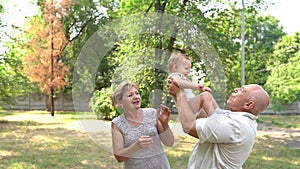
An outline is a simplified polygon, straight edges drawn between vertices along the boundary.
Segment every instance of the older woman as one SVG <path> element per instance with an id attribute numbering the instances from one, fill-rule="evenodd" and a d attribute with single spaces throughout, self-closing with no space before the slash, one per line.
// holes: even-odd
<path id="1" fill-rule="evenodd" d="M 112 135 L 113 149 L 115 157 L 119 162 L 124 162 L 124 168 L 127 169 L 169 169 L 170 167 L 168 160 L 163 150 L 161 142 L 167 146 L 172 146 L 174 143 L 174 137 L 172 132 L 169 127 L 168 122 L 170 116 L 170 112 L 169 108 L 162 105 L 159 111 L 153 108 L 141 108 L 141 99 L 136 85 L 128 82 L 122 82 L 111 96 L 112 103 L 115 107 L 123 109 L 123 113 L 112 121 Z"/>

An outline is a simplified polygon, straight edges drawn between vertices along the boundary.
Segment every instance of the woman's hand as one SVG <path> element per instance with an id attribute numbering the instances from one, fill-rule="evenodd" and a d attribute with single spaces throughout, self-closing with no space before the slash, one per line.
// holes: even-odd
<path id="1" fill-rule="evenodd" d="M 157 116 L 159 121 L 163 124 L 164 124 L 168 123 L 170 117 L 171 111 L 169 108 L 169 107 L 166 106 L 161 104 L 160 107 L 161 108 L 157 110 Z"/>
<path id="2" fill-rule="evenodd" d="M 161 109 L 157 110 L 157 125 L 158 131 L 160 135 L 160 138 L 164 145 L 168 146 L 172 146 L 174 143 L 174 137 L 172 131 L 169 126 L 168 122 L 170 118 L 171 111 L 168 107 L 161 104 L 160 108 Z"/>
<path id="3" fill-rule="evenodd" d="M 138 146 L 143 149 L 150 148 L 152 146 L 153 142 L 152 137 L 148 136 L 142 135 L 137 141 Z"/>

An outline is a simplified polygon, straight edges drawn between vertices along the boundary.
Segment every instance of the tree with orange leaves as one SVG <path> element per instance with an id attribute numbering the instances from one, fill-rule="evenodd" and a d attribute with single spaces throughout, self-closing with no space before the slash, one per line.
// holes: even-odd
<path id="1" fill-rule="evenodd" d="M 55 2 L 54 0 L 45 0 L 44 3 L 43 14 L 43 18 L 37 16 L 30 21 L 28 32 L 29 39 L 25 46 L 26 52 L 25 56 L 23 58 L 24 65 L 24 69 L 25 73 L 29 76 L 30 80 L 38 84 L 42 92 L 46 92 L 48 97 L 47 104 L 47 111 L 51 110 L 51 115 L 54 116 L 54 95 L 55 91 L 61 89 L 68 84 L 65 79 L 65 75 L 68 69 L 64 64 L 60 57 L 62 53 L 68 44 L 68 41 L 65 35 L 65 31 L 63 29 L 63 25 L 61 21 L 64 16 L 68 14 L 68 9 L 71 4 L 72 6 L 72 0 L 63 0 Z"/>

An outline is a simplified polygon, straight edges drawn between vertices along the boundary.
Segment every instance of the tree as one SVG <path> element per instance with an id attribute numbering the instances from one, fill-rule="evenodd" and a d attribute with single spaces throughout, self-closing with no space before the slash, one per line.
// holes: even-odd
<path id="1" fill-rule="evenodd" d="M 220 5 L 213 8 L 200 8 L 208 6 L 213 1 L 181 1 L 180 3 L 173 1 L 152 1 L 146 4 L 138 0 L 132 0 L 128 1 L 119 1 L 108 7 L 107 13 L 110 19 L 116 19 L 127 15 L 131 15 L 139 12 L 146 15 L 147 12 L 168 13 L 183 19 L 185 21 L 193 24 L 204 33 L 208 36 L 213 45 L 219 51 L 221 62 L 224 67 L 227 89 L 231 89 L 240 85 L 241 59 L 240 52 L 241 18 L 240 20 L 241 11 L 238 7 L 237 3 L 230 3 L 224 2 Z M 202 59 L 198 57 L 190 46 L 186 45 L 186 42 L 192 41 L 195 37 L 192 30 L 184 32 L 185 38 L 179 39 L 177 33 L 188 28 L 180 28 L 177 23 L 169 25 L 169 30 L 175 35 L 171 37 L 162 35 L 158 33 L 151 33 L 133 36 L 116 44 L 112 52 L 105 56 L 107 62 L 111 67 L 111 72 L 106 77 L 111 79 L 117 69 L 123 70 L 123 74 L 132 67 L 138 67 L 143 60 L 147 63 L 154 63 L 156 68 L 163 66 L 168 58 L 168 54 L 162 55 L 162 51 L 172 52 L 176 50 L 183 51 L 191 57 L 194 64 Z M 266 69 L 266 59 L 272 51 L 274 45 L 280 38 L 283 34 L 282 29 L 278 24 L 278 20 L 272 18 L 269 22 L 270 17 L 261 17 L 258 12 L 258 5 L 263 5 L 263 1 L 255 1 L 253 4 L 247 5 L 245 13 L 246 20 L 246 77 L 247 83 L 256 82 L 263 85 L 269 72 Z M 165 72 L 159 72 L 154 69 L 149 69 L 139 73 L 135 73 L 136 77 L 135 82 L 141 82 L 142 86 L 142 91 L 148 91 L 147 97 L 151 91 L 162 90 L 165 78 Z M 156 49 L 149 55 L 142 52 L 144 48 Z M 204 64 L 203 68 L 205 75 L 210 67 Z M 156 102 L 160 102 L 161 95 L 155 95 Z M 130 67 L 122 62 L 125 60 L 130 60 Z M 150 102 L 148 97 L 144 102 Z M 127 74 L 132 77 L 132 72 Z M 225 3 L 228 7 L 223 7 Z M 155 108 L 156 103 L 152 104 Z"/>
<path id="2" fill-rule="evenodd" d="M 264 6 L 263 1 L 258 1 L 253 4 L 248 4 L 245 8 L 245 84 L 256 83 L 262 85 L 266 84 L 267 78 L 270 73 L 267 68 L 267 60 L 272 53 L 275 45 L 281 38 L 285 34 L 277 19 L 271 16 L 260 16 L 257 5 L 261 8 Z M 224 67 L 227 79 L 226 83 L 229 95 L 233 88 L 240 86 L 241 82 L 241 57 L 240 53 L 241 48 L 240 44 L 241 34 L 241 18 L 240 20 L 241 10 L 236 2 L 232 4 L 229 4 L 223 8 L 218 8 L 214 10 L 210 9 L 207 11 L 210 12 L 208 23 L 206 22 L 207 26 L 206 31 L 212 42 L 218 51 Z"/>
<path id="3" fill-rule="evenodd" d="M 221 2 L 224 4 L 210 8 L 212 1 L 203 1 L 187 0 L 178 2 L 173 0 L 169 1 L 161 0 L 145 3 L 141 0 L 130 0 L 128 1 L 77 1 L 66 9 L 68 15 L 61 15 L 60 20 L 63 25 L 67 41 L 73 45 L 66 46 L 64 52 L 59 57 L 70 70 L 64 78 L 71 80 L 73 77 L 73 68 L 81 49 L 85 43 L 99 28 L 116 19 L 138 13 L 145 14 L 152 12 L 170 14 L 183 19 L 183 21 L 194 24 L 195 28 L 199 29 L 208 36 L 211 43 L 218 51 L 225 72 L 227 89 L 231 89 L 240 85 L 240 74 L 241 62 L 240 51 L 241 47 L 239 42 L 241 33 L 240 19 L 241 11 L 236 3 Z M 116 69 L 125 66 L 123 60 L 130 60 L 133 67 L 137 67 L 141 61 L 152 61 L 154 69 L 147 69 L 137 73 L 137 82 L 142 85 L 142 90 L 149 92 L 144 94 L 149 97 L 149 93 L 154 90 L 163 90 L 166 73 L 160 71 L 168 58 L 168 54 L 165 55 L 162 51 L 168 51 L 169 53 L 176 50 L 185 51 L 192 59 L 194 64 L 201 61 L 190 46 L 185 45 L 191 38 L 193 31 L 179 32 L 178 24 L 171 24 L 169 30 L 173 33 L 173 37 L 163 36 L 158 32 L 153 33 L 153 29 L 159 30 L 159 27 L 153 28 L 148 28 L 150 33 L 145 33 L 128 38 L 115 44 L 102 60 L 96 75 L 95 88 L 99 90 L 110 86 Z M 282 28 L 278 27 L 278 22 L 275 18 L 259 16 L 258 7 L 263 6 L 263 1 L 256 1 L 251 4 L 247 4 L 245 13 L 246 30 L 246 44 L 245 48 L 246 62 L 246 82 L 264 84 L 269 73 L 266 68 L 266 61 L 273 49 L 275 43 L 279 40 L 282 35 Z M 143 54 L 145 48 L 156 49 L 151 55 L 144 55 L 143 59 L 136 57 L 134 60 L 134 55 L 139 53 Z M 161 102 L 161 98 L 160 93 L 154 96 L 157 102 Z M 73 87 L 70 82 L 63 90 L 68 91 Z M 210 66 L 203 64 L 203 72 L 206 73 Z M 178 33 L 186 35 L 185 38 L 179 39 Z M 39 5 L 44 6 L 41 0 L 39 0 Z M 149 103 L 149 99 L 142 102 Z M 87 76 L 91 73 L 85 72 Z M 225 3 L 228 7 L 223 7 Z"/>
<path id="4" fill-rule="evenodd" d="M 287 104 L 292 103 L 300 99 L 300 80 L 299 76 L 300 72 L 300 32 L 296 32 L 293 36 L 284 36 L 281 41 L 276 44 L 274 52 L 271 56 L 268 61 L 268 67 L 271 71 L 271 73 L 267 80 L 266 87 L 269 92 L 273 97 L 273 102 L 281 104 Z"/>
<path id="5" fill-rule="evenodd" d="M 171 52 L 175 51 L 176 49 L 175 43 L 178 29 L 179 29 L 177 24 L 169 25 L 172 36 L 172 37 L 161 35 L 160 28 L 162 22 L 162 18 L 159 18 L 160 14 L 165 13 L 167 9 L 167 5 L 170 5 L 169 10 L 173 13 L 177 15 L 184 16 L 185 19 L 190 17 L 184 9 L 190 4 L 186 1 L 178 4 L 173 2 L 167 4 L 167 1 L 160 0 L 158 1 L 153 1 L 148 4 L 143 3 L 143 1 L 121 1 L 115 5 L 113 12 L 108 10 L 109 17 L 115 18 L 140 12 L 146 15 L 151 12 L 154 12 L 158 14 L 157 20 L 154 19 L 148 22 L 154 22 L 153 27 L 148 28 L 150 33 L 146 33 L 139 35 L 134 36 L 133 38 L 121 42 L 127 45 L 116 44 L 115 51 L 112 52 L 113 56 L 110 56 L 115 63 L 116 67 L 125 66 L 121 64 L 125 55 L 128 57 L 124 60 L 132 60 L 131 65 L 135 65 L 137 68 L 141 61 L 146 61 L 146 63 L 152 63 L 152 69 L 143 70 L 141 73 L 141 79 L 137 80 L 139 82 L 146 80 L 146 84 L 143 84 L 143 91 L 154 91 L 152 98 L 152 107 L 159 107 L 159 105 L 162 101 L 162 94 L 163 93 L 159 92 L 164 90 L 164 84 L 166 76 L 166 72 L 162 69 L 165 65 Z M 145 51 L 145 48 L 153 49 L 152 54 L 146 54 L 136 55 L 140 58 L 132 59 L 129 57 L 135 57 L 130 53 L 134 53 L 140 50 Z M 197 9 L 195 4 L 192 4 L 193 14 L 197 14 L 198 9 Z M 184 46 L 180 46 L 179 50 L 185 51 L 191 50 Z M 182 32 L 188 28 L 182 28 Z M 186 35 L 185 40 L 187 41 L 188 37 Z M 164 51 L 167 51 L 168 53 L 163 54 Z M 128 69 L 124 67 L 124 70 L 128 70 Z M 136 76 L 140 77 L 139 75 Z"/>
<path id="6" fill-rule="evenodd" d="M 0 38 L 1 44 L 1 48 L 0 59 L 0 104 L 1 102 L 0 108 L 5 105 L 6 106 L 12 106 L 17 100 L 17 98 L 27 95 L 27 91 L 35 90 L 35 87 L 27 78 L 22 71 L 23 66 L 22 65 L 21 58 L 23 53 L 19 49 L 19 47 L 22 42 L 22 38 L 17 34 L 12 35 L 7 32 L 7 29 L 2 29 Z M 20 28 L 14 25 L 8 25 L 5 20 L 0 20 L 0 29 L 5 28 L 9 28 L 14 30 L 14 32 L 20 32 L 21 30 Z M 0 13 L 5 12 L 5 10 L 0 3 Z"/>
<path id="7" fill-rule="evenodd" d="M 67 85 L 67 81 L 65 79 L 65 74 L 68 70 L 68 69 L 60 58 L 61 55 L 68 43 L 61 21 L 61 17 L 68 14 L 68 9 L 72 2 L 73 1 L 66 1 L 54 2 L 54 0 L 49 1 L 45 1 L 43 11 L 44 19 L 37 16 L 31 20 L 30 26 L 27 33 L 29 38 L 27 45 L 25 47 L 27 54 L 23 57 L 24 63 L 24 70 L 30 78 L 30 80 L 38 84 L 42 92 L 46 92 L 48 96 L 47 109 L 51 111 L 51 115 L 54 116 L 54 91 L 62 89 L 63 87 Z"/>
<path id="8" fill-rule="evenodd" d="M 105 23 L 109 21 L 106 15 L 105 11 L 106 11 L 104 6 L 109 7 L 114 2 L 109 1 L 105 2 L 101 1 L 77 1 L 73 5 L 69 7 L 69 14 L 61 19 L 64 24 L 64 29 L 66 33 L 66 36 L 68 40 L 72 45 L 67 46 L 65 51 L 61 57 L 65 62 L 64 63 L 68 66 L 70 70 L 67 74 L 67 78 L 71 81 L 73 78 L 73 74 L 74 66 L 81 50 L 87 41 L 101 26 L 105 25 Z M 111 71 L 111 66 L 109 66 L 105 57 L 99 66 L 98 75 L 99 79 L 96 79 L 97 88 L 99 89 L 110 86 L 110 77 L 106 75 Z M 70 92 L 73 84 L 69 83 L 67 87 L 63 90 L 66 92 Z"/>
<path id="9" fill-rule="evenodd" d="M 14 41 L 12 42 L 7 42 L 6 45 L 7 49 L 8 47 L 8 52 L 6 52 L 2 57 L 1 55 L 0 68 L 0 101 L 5 104 L 8 105 L 14 105 L 19 97 L 27 96 L 27 92 L 36 90 L 36 86 L 32 84 L 25 74 L 23 72 L 22 68 L 23 68 L 21 59 L 22 57 L 22 52 L 20 52 L 19 48 L 19 44 L 16 44 L 18 43 Z"/>

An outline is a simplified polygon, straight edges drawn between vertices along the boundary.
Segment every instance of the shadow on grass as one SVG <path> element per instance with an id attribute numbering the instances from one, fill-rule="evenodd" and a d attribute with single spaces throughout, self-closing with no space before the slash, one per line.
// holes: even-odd
<path id="1" fill-rule="evenodd" d="M 79 131 L 62 128 L 49 124 L 45 125 L 40 123 L 34 122 L 13 121 L 9 121 L 5 123 L 0 123 L 1 134 L 0 139 L 0 168 L 55 168 L 77 168 L 75 169 L 84 168 L 110 168 L 114 169 L 121 168 L 121 166 L 114 158 L 112 154 L 102 149 L 89 139 L 89 138 L 86 134 Z"/>
<path id="2" fill-rule="evenodd" d="M 296 149 L 289 146 L 288 141 L 288 139 L 284 138 L 278 138 L 265 135 L 265 136 L 257 138 L 252 151 L 249 157 L 243 167 L 243 169 L 263 168 L 266 169 L 300 169 L 300 149 Z"/>
<path id="3" fill-rule="evenodd" d="M 299 158 L 299 150 L 295 150 L 295 151 L 291 153 L 286 153 L 291 151 L 289 150 L 281 150 L 278 155 L 274 155 L 274 153 L 269 154 L 266 150 L 262 150 L 258 152 L 252 152 L 252 153 L 246 162 L 243 167 L 245 169 L 262 168 L 267 169 L 300 169 L 299 162 L 300 161 L 296 159 Z"/>
<path id="4" fill-rule="evenodd" d="M 32 168 L 46 168 L 75 169 L 98 168 L 115 169 L 122 168 L 122 163 L 118 163 L 113 154 L 105 150 L 90 139 L 89 135 L 73 128 L 65 128 L 63 124 L 76 121 L 69 118 L 74 117 L 72 113 L 66 113 L 62 116 L 56 116 L 57 119 L 52 119 L 48 113 L 43 113 L 33 112 L 33 116 L 27 119 L 28 116 L 20 116 L 23 112 L 10 112 L 1 114 L 0 117 L 4 119 L 0 121 L 0 168 L 10 169 L 11 168 L 25 169 Z M 299 164 L 300 150 L 289 147 L 288 141 L 296 138 L 292 137 L 278 138 L 271 135 L 264 135 L 257 138 L 250 156 L 243 167 L 245 169 L 263 168 L 266 169 L 300 169 Z M 187 136 L 182 138 L 181 142 L 172 148 L 166 151 L 172 169 L 187 169 L 188 159 L 190 154 L 198 139 Z M 13 116 L 17 116 L 16 120 L 13 118 L 3 118 L 6 116 Z M 101 131 L 95 138 L 101 140 Z M 273 128 L 268 126 L 267 131 Z M 30 114 L 28 111 L 25 115 Z M 290 132 L 297 132 L 293 130 Z M 70 114 L 70 117 L 66 116 Z"/>
<path id="5" fill-rule="evenodd" d="M 166 153 L 170 163 L 171 168 L 174 169 L 186 169 L 187 167 L 189 157 L 192 150 L 198 140 L 190 136 L 186 135 L 185 137 L 182 137 L 180 143 L 176 145 L 171 149 L 169 149 Z"/>
<path id="6" fill-rule="evenodd" d="M 0 117 L 3 116 L 13 115 L 16 114 L 12 111 L 10 111 L 0 110 Z"/>

